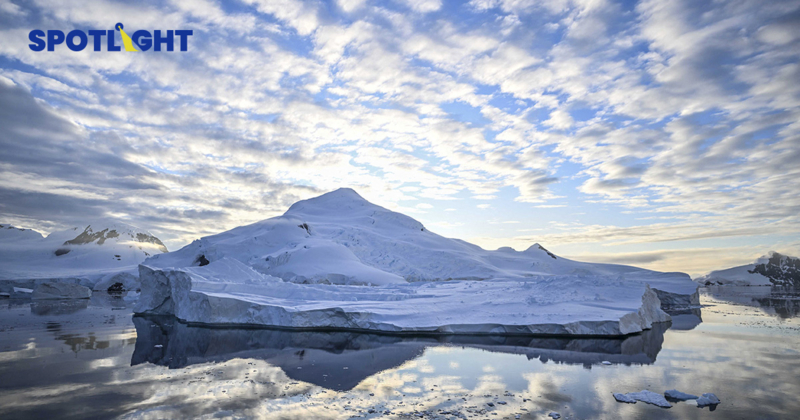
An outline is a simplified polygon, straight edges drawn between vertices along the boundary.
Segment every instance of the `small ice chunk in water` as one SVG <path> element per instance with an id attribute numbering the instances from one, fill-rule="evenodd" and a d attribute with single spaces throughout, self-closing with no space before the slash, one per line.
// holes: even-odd
<path id="1" fill-rule="evenodd" d="M 699 398 L 698 396 L 681 392 L 673 389 L 674 390 L 667 390 L 664 394 L 666 398 L 675 400 L 679 401 L 683 401 L 695 399 Z"/>
<path id="2" fill-rule="evenodd" d="M 606 365 L 610 365 L 613 364 L 609 361 L 602 361 L 601 364 Z"/>
<path id="3" fill-rule="evenodd" d="M 562 416 L 559 413 L 555 412 L 551 412 L 547 415 L 550 417 L 554 419 L 555 420 L 560 418 Z"/>
<path id="4" fill-rule="evenodd" d="M 643 391 L 624 394 L 614 393 L 614 397 L 617 401 L 629 403 L 635 403 L 636 401 L 640 401 L 658 406 L 664 408 L 671 408 L 671 404 L 665 399 L 663 395 L 647 390 L 643 390 Z"/>
<path id="5" fill-rule="evenodd" d="M 627 394 L 617 393 L 613 393 L 614 398 L 619 402 L 627 403 L 631 403 L 635 404 L 637 400 L 631 397 L 630 398 Z"/>
<path id="6" fill-rule="evenodd" d="M 697 399 L 697 406 L 701 408 L 704 407 L 721 403 L 719 399 L 715 394 L 711 393 L 704 393 L 701 397 Z"/>
<path id="7" fill-rule="evenodd" d="M 164 346 L 160 344 L 158 344 L 153 347 L 157 348 L 161 348 Z"/>

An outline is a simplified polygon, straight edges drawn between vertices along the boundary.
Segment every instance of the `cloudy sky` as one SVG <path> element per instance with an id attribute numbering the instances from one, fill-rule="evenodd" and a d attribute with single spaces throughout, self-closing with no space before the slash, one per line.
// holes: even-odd
<path id="1" fill-rule="evenodd" d="M 800 255 L 800 1 L 732 0 L 728 1 L 494 0 L 451 2 L 436 0 L 341 0 L 337 2 L 278 0 L 116 1 L 0 0 L 0 222 L 49 231 L 111 216 L 155 232 L 173 250 L 198 237 L 281 214 L 293 202 L 347 185 L 373 202 L 415 217 L 436 233 L 468 240 L 490 249 L 507 245 L 523 250 L 536 241 L 560 255 L 693 273 L 744 263 L 770 250 Z M 62 44 L 52 52 L 30 50 L 30 30 L 112 29 L 119 21 L 129 35 L 137 30 L 192 29 L 187 52 L 72 52 Z"/>

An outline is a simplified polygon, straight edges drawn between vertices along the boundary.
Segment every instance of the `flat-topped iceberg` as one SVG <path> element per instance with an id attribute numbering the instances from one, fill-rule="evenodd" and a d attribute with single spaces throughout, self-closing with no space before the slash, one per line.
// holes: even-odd
<path id="1" fill-rule="evenodd" d="M 145 314 L 169 314 L 189 323 L 274 326 L 302 329 L 328 328 L 411 333 L 587 335 L 615 336 L 636 333 L 650 328 L 654 322 L 666 322 L 670 318 L 661 308 L 657 295 L 649 286 L 640 282 L 596 276 L 573 277 L 545 276 L 521 280 L 499 280 L 402 283 L 376 287 L 293 283 L 259 273 L 236 260 L 224 258 L 206 266 L 169 269 L 155 269 L 141 264 L 142 295 L 133 311 Z"/>
<path id="2" fill-rule="evenodd" d="M 670 318 L 660 309 L 698 305 L 697 285 L 684 273 L 660 273 L 627 266 L 576 262 L 559 257 L 536 244 L 521 252 L 505 247 L 491 252 L 466 242 L 437 235 L 412 218 L 369 203 L 352 190 L 342 189 L 294 204 L 284 215 L 198 240 L 178 251 L 152 256 L 140 266 L 141 298 L 136 310 L 140 313 L 172 314 L 184 321 L 211 324 L 244 324 L 304 328 L 341 328 L 398 332 L 606 335 L 623 335 L 638 332 Z"/>

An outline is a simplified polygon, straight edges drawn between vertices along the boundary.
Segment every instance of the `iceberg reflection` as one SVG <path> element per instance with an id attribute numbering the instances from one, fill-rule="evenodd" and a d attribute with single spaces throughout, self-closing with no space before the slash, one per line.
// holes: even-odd
<path id="1" fill-rule="evenodd" d="M 351 389 L 370 376 L 399 366 L 422 355 L 427 347 L 448 346 L 479 349 L 497 353 L 523 354 L 530 360 L 570 364 L 581 364 L 588 368 L 605 361 L 615 364 L 652 364 L 661 349 L 664 333 L 669 327 L 668 323 L 654 324 L 653 328 L 640 334 L 619 338 L 545 338 L 525 336 L 406 336 L 371 334 L 343 331 L 296 331 L 272 329 L 214 328 L 187 325 L 171 317 L 137 316 L 133 319 L 137 333 L 137 340 L 130 364 L 150 363 L 175 368 L 210 362 L 221 362 L 236 358 L 263 360 L 282 369 L 288 377 L 338 391 Z"/>

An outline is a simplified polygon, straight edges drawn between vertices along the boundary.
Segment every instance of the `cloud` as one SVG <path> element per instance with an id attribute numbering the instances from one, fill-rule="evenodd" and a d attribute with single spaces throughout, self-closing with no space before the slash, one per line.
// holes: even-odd
<path id="1" fill-rule="evenodd" d="M 356 187 L 364 196 L 392 209 L 415 209 L 414 200 L 453 200 L 462 237 L 486 237 L 487 222 L 476 222 L 473 212 L 482 200 L 492 199 L 494 208 L 515 209 L 512 219 L 528 225 L 538 222 L 529 210 L 559 208 L 555 201 L 567 197 L 570 204 L 562 213 L 574 218 L 574 231 L 545 231 L 545 239 L 566 244 L 595 241 L 606 249 L 632 242 L 722 240 L 733 235 L 750 237 L 799 233 L 800 98 L 797 25 L 800 8 L 796 1 L 740 1 L 735 7 L 711 2 L 645 0 L 634 4 L 556 0 L 537 2 L 487 0 L 445 5 L 438 0 L 379 3 L 347 0 L 331 6 L 312 1 L 246 1 L 237 8 L 210 1 L 149 3 L 135 6 L 104 0 L 83 4 L 42 0 L 34 2 L 0 2 L 1 114 L 3 125 L 0 174 L 5 187 L 0 217 L 50 227 L 82 215 L 119 214 L 167 238 L 171 250 L 196 237 L 279 214 L 294 200 L 344 186 Z M 112 15 L 122 15 L 132 28 L 187 28 L 195 30 L 188 53 L 152 54 L 74 53 L 63 48 L 42 55 L 28 49 L 27 33 L 32 27 L 110 27 Z M 62 212 L 55 214 L 31 206 L 48 200 L 61 203 Z M 630 226 L 608 218 L 606 211 L 642 222 L 644 226 Z M 569 212 L 575 202 L 583 214 Z"/>

